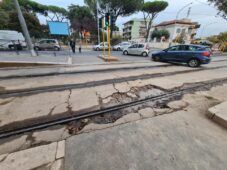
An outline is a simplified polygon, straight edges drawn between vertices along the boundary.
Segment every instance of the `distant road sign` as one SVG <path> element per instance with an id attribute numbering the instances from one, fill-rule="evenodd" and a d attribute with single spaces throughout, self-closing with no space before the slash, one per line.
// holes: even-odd
<path id="1" fill-rule="evenodd" d="M 50 34 L 55 35 L 65 35 L 69 36 L 70 34 L 70 30 L 68 22 L 56 22 L 48 21 L 49 28 L 50 32 Z"/>

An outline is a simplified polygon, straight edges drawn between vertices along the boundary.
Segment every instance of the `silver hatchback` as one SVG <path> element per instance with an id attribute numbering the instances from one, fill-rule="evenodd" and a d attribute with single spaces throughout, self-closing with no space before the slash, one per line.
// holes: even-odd
<path id="1" fill-rule="evenodd" d="M 124 55 L 138 55 L 146 57 L 148 56 L 150 51 L 149 48 L 148 44 L 142 43 L 136 43 L 138 44 L 134 44 L 124 49 L 123 52 Z"/>
<path id="2" fill-rule="evenodd" d="M 53 50 L 58 51 L 60 50 L 60 46 L 58 41 L 55 39 L 44 39 L 42 40 L 38 41 L 40 42 L 35 43 L 34 48 L 36 51 L 41 50 Z"/>

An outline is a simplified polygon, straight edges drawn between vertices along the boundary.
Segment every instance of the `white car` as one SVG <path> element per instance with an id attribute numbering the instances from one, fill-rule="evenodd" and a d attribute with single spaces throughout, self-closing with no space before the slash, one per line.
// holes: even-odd
<path id="1" fill-rule="evenodd" d="M 132 45 L 130 42 L 122 42 L 118 44 L 113 47 L 113 50 L 120 51 L 121 51 L 126 48 Z"/>
<path id="2" fill-rule="evenodd" d="M 138 44 L 134 44 L 124 49 L 123 52 L 124 55 L 139 55 L 145 57 L 147 57 L 148 56 L 150 52 L 148 44 L 140 43 L 136 43 Z"/>
<path id="3" fill-rule="evenodd" d="M 108 50 L 108 42 L 106 42 L 102 43 L 104 42 L 101 43 L 97 45 L 93 46 L 93 50 L 98 51 L 100 51 L 104 49 L 105 47 L 105 50 Z"/>
<path id="4" fill-rule="evenodd" d="M 26 48 L 27 45 L 26 44 L 25 39 L 22 33 L 16 31 L 8 30 L 0 30 L 0 49 L 15 49 L 13 48 L 17 47 L 17 49 L 21 49 L 22 51 L 22 48 Z"/>

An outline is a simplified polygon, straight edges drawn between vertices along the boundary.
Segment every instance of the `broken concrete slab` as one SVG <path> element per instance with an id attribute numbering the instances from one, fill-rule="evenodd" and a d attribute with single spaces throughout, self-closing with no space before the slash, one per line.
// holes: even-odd
<path id="1" fill-rule="evenodd" d="M 209 109 L 209 113 L 208 113 L 212 119 L 213 120 L 222 126 L 227 128 L 227 101 L 225 102 L 224 102 Z"/>
<path id="2" fill-rule="evenodd" d="M 33 139 L 34 137 L 34 140 L 32 144 L 35 145 L 41 143 L 45 141 L 46 142 L 53 142 L 60 141 L 70 136 L 68 133 L 68 131 L 67 127 L 63 126 L 64 127 L 59 127 L 51 128 L 47 130 L 44 129 L 44 130 L 33 132 L 32 137 Z"/>
<path id="3" fill-rule="evenodd" d="M 67 107 L 70 107 L 72 111 L 79 111 L 85 109 L 87 109 L 95 107 L 98 109 L 99 107 L 99 99 L 97 95 L 95 90 L 92 88 L 85 88 L 87 89 L 73 90 L 71 91 L 71 95 L 67 97 L 69 97 L 69 106 Z"/>
<path id="4" fill-rule="evenodd" d="M 15 98 L 10 102 L 7 103 L 3 105 L 1 105 L 0 116 L 0 126 L 19 121 L 22 121 L 27 119 L 36 118 L 44 116 L 49 116 L 65 112 L 67 111 L 67 103 L 66 105 L 67 98 L 69 91 L 64 91 L 66 92 L 59 92 L 45 93 L 29 96 L 19 97 Z"/>
<path id="5" fill-rule="evenodd" d="M 44 145 L 17 152 L 9 154 L 0 164 L 1 170 L 10 170 L 14 169 L 21 170 L 30 170 L 41 166 L 47 164 L 54 162 L 55 160 L 56 151 L 57 147 L 57 143 L 56 142 L 48 145 Z"/>
<path id="6" fill-rule="evenodd" d="M 112 95 L 113 93 L 117 93 L 118 91 L 114 88 L 112 84 L 108 85 L 98 86 L 93 88 L 91 88 L 95 90 L 97 95 L 103 99 L 108 97 Z"/>
<path id="7" fill-rule="evenodd" d="M 154 112 L 153 108 L 147 108 L 139 110 L 139 114 L 144 118 L 150 118 L 155 116 L 155 112 Z"/>
<path id="8" fill-rule="evenodd" d="M 1 140 L 0 143 L 0 155 L 3 154 L 14 152 L 20 149 L 22 149 L 22 148 L 30 145 L 30 141 L 27 141 L 27 137 L 29 136 L 25 135 L 22 135 L 24 136 L 16 137 L 16 138 L 14 137 L 6 139 Z"/>
<path id="9" fill-rule="evenodd" d="M 168 103 L 167 106 L 175 110 L 182 109 L 186 107 L 187 107 L 188 104 L 184 101 L 182 100 L 178 100 L 180 101 L 173 101 Z"/>
<path id="10" fill-rule="evenodd" d="M 214 87 L 209 91 L 204 91 L 198 92 L 196 93 L 203 94 L 205 96 L 206 96 L 211 99 L 216 99 L 220 101 L 221 102 L 227 101 L 227 86 L 225 83 L 224 85 L 216 87 Z"/>

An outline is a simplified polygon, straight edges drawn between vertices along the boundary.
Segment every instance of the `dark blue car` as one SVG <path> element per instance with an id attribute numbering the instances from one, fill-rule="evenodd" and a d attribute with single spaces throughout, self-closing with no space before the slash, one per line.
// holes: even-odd
<path id="1" fill-rule="evenodd" d="M 189 67 L 198 67 L 202 64 L 206 64 L 210 63 L 211 59 L 211 52 L 209 48 L 205 46 L 199 45 L 178 45 L 170 47 L 169 48 L 159 52 L 152 53 L 152 59 L 155 61 L 173 62 L 186 63 L 187 63 Z"/>

